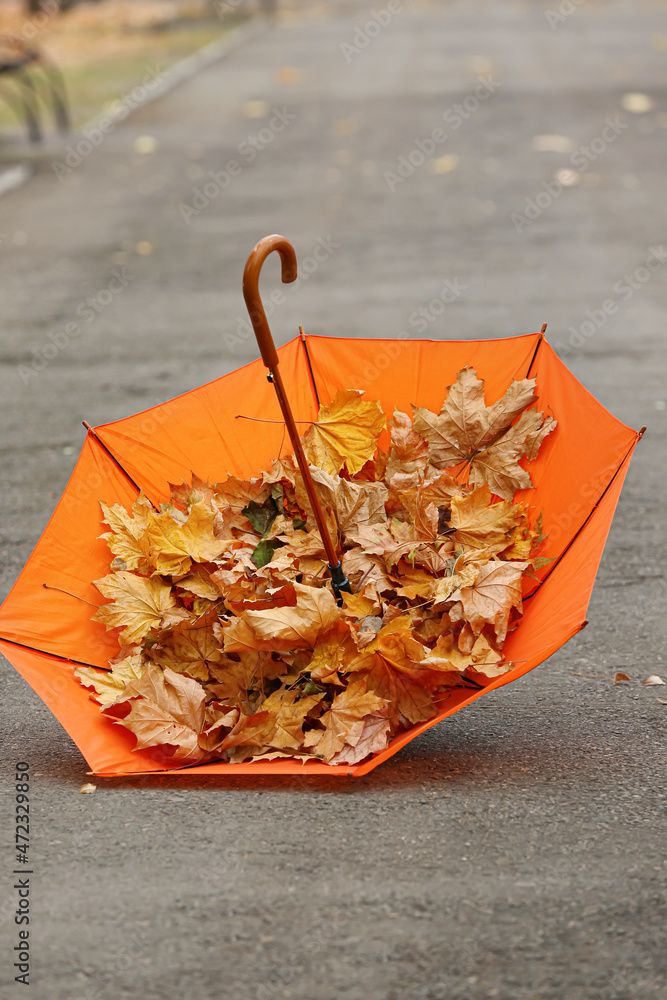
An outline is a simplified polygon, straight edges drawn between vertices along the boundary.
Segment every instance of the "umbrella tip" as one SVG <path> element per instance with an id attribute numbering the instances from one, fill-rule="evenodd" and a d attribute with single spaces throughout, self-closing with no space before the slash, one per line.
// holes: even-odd
<path id="1" fill-rule="evenodd" d="M 642 438 L 647 429 L 647 427 L 646 426 L 642 426 L 642 427 L 638 433 L 638 440 Z"/>
<path id="2" fill-rule="evenodd" d="M 540 333 L 543 334 L 546 332 L 547 327 L 547 323 L 543 323 L 542 327 L 541 328 Z"/>

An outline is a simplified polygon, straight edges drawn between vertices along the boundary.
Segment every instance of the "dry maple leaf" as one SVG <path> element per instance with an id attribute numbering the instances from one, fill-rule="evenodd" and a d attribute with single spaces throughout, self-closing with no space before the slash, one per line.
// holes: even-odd
<path id="1" fill-rule="evenodd" d="M 209 664 L 219 663 L 224 658 L 213 627 L 218 621 L 217 612 L 213 609 L 194 621 L 183 621 L 166 633 L 161 633 L 158 640 L 147 652 L 150 660 L 164 668 L 168 667 L 178 673 L 185 673 L 198 680 L 205 682 L 210 679 Z"/>
<path id="2" fill-rule="evenodd" d="M 234 747 L 263 747 L 270 743 L 276 731 L 277 723 L 274 714 L 268 711 L 261 711 L 250 715 L 241 715 L 238 721 L 222 742 L 220 749 L 224 750 Z"/>
<path id="3" fill-rule="evenodd" d="M 499 551 L 508 547 L 510 532 L 515 528 L 519 511 L 516 505 L 506 501 L 492 503 L 490 487 L 485 484 L 466 495 L 453 497 L 450 502 L 450 524 L 455 529 L 456 541 L 476 549 L 492 547 Z"/>
<path id="4" fill-rule="evenodd" d="M 330 683 L 339 686 L 343 683 L 338 676 L 339 671 L 344 672 L 348 663 L 353 659 L 357 651 L 349 628 L 342 622 L 338 622 L 335 628 L 329 631 L 319 639 L 313 650 L 307 669 L 311 678 L 318 683 Z"/>
<path id="5" fill-rule="evenodd" d="M 521 609 L 522 589 L 521 584 L 523 573 L 529 564 L 525 562 L 512 562 L 492 561 L 481 567 L 473 583 L 459 589 L 452 594 L 450 599 L 456 602 L 449 612 L 452 621 L 466 619 L 476 636 L 481 632 L 485 624 L 493 625 L 498 643 L 503 643 L 508 629 L 510 615 L 513 608 Z"/>
<path id="6" fill-rule="evenodd" d="M 387 461 L 385 477 L 388 483 L 396 474 L 410 475 L 424 470 L 427 464 L 428 446 L 424 438 L 414 429 L 412 420 L 409 415 L 396 409 L 390 422 L 391 442 L 392 446 Z"/>
<path id="7" fill-rule="evenodd" d="M 518 489 L 532 486 L 529 474 L 517 462 L 524 454 L 530 462 L 534 459 L 545 436 L 555 428 L 556 421 L 536 411 L 524 412 L 535 400 L 535 379 L 514 380 L 502 398 L 490 407 L 485 406 L 484 383 L 470 367 L 458 372 L 457 380 L 450 388 L 439 415 L 423 407 L 414 407 L 414 428 L 429 444 L 429 463 L 440 469 L 452 468 L 463 463 L 463 468 L 470 465 L 469 480 L 474 485 L 488 484 L 496 495 L 511 500 Z"/>
<path id="8" fill-rule="evenodd" d="M 101 535 L 115 557 L 114 568 L 124 570 L 134 570 L 149 576 L 155 568 L 149 558 L 148 543 L 144 538 L 145 531 L 155 514 L 154 509 L 148 500 L 142 495 L 134 502 L 131 515 L 119 504 L 110 506 L 100 501 L 100 505 L 104 516 L 102 521 L 110 527 L 111 531 Z"/>
<path id="9" fill-rule="evenodd" d="M 210 601 L 217 601 L 221 595 L 221 591 L 213 580 L 211 574 L 202 566 L 198 564 L 193 564 L 190 572 L 186 577 L 173 581 L 179 589 L 187 591 L 192 594 Z"/>
<path id="10" fill-rule="evenodd" d="M 336 524 L 333 535 L 338 531 L 343 535 L 351 534 L 357 531 L 363 526 L 386 522 L 385 502 L 388 496 L 388 489 L 383 483 L 353 482 L 343 479 L 337 475 L 329 475 L 318 469 L 312 468 L 313 480 L 318 484 L 318 494 L 322 503 L 331 507 L 334 513 Z"/>
<path id="11" fill-rule="evenodd" d="M 177 604 L 170 585 L 158 578 L 146 578 L 127 571 L 119 571 L 111 574 L 101 580 L 95 581 L 95 585 L 103 597 L 111 599 L 112 603 L 101 606 L 93 618 L 110 629 L 118 627 L 122 628 L 119 639 L 123 643 L 136 643 L 141 641 L 149 631 L 160 626 L 167 612 Z"/>
<path id="12" fill-rule="evenodd" d="M 337 474 L 345 464 L 351 476 L 357 473 L 374 454 L 379 436 L 386 424 L 386 419 L 378 401 L 362 401 L 363 392 L 358 390 L 345 390 L 339 389 L 331 402 L 321 407 L 316 421 L 308 430 L 302 440 L 306 457 L 311 464 L 330 474 Z"/>
<path id="13" fill-rule="evenodd" d="M 328 760 L 346 744 L 353 746 L 358 742 L 362 734 L 366 716 L 385 707 L 386 701 L 368 690 L 365 679 L 354 680 L 345 690 L 334 696 L 330 709 L 321 716 L 320 720 L 324 727 L 324 733 L 320 730 L 311 730 L 306 734 L 305 745 L 313 747 L 316 754 Z"/>
<path id="14" fill-rule="evenodd" d="M 226 652 L 242 652 L 251 649 L 291 650 L 297 648 L 313 648 L 316 644 L 318 635 L 333 625 L 339 616 L 332 592 L 327 589 L 294 584 L 298 602 L 295 607 L 284 607 L 254 611 L 245 611 L 224 629 L 224 647 Z"/>
<path id="15" fill-rule="evenodd" d="M 126 656 L 111 663 L 111 670 L 106 670 L 90 667 L 79 667 L 74 670 L 75 677 L 86 687 L 91 688 L 96 692 L 91 696 L 103 709 L 111 706 L 116 703 L 129 683 L 139 678 L 143 674 L 145 666 L 141 652 L 134 651 Z"/>
<path id="16" fill-rule="evenodd" d="M 137 748 L 141 749 L 159 745 L 168 745 L 174 748 L 172 759 L 180 764 L 198 761 L 204 756 L 204 752 L 199 746 L 197 738 L 205 724 L 205 692 L 197 681 L 166 668 L 162 669 L 149 664 L 141 677 L 126 687 L 123 700 L 129 701 L 130 713 L 122 719 L 116 721 L 134 733 L 137 739 Z"/>
<path id="17" fill-rule="evenodd" d="M 330 759 L 329 763 L 334 765 L 341 764 L 357 764 L 373 753 L 381 752 L 387 747 L 391 733 L 391 723 L 388 717 L 389 709 L 385 708 L 370 714 L 364 718 L 364 724 L 359 738 L 355 746 L 346 745 Z"/>
<path id="18" fill-rule="evenodd" d="M 155 515 L 144 536 L 148 543 L 150 556 L 157 573 L 164 575 L 185 576 L 189 572 L 192 562 L 209 562 L 215 560 L 221 553 L 226 544 L 214 535 L 215 513 L 202 502 L 197 502 L 190 507 L 186 521 L 182 524 L 177 522 L 171 513 L 166 512 Z"/>
<path id="19" fill-rule="evenodd" d="M 269 696 L 260 706 L 261 712 L 267 711 L 275 723 L 275 731 L 268 742 L 273 748 L 284 749 L 288 748 L 297 749 L 301 746 L 304 737 L 303 726 L 306 717 L 322 699 L 323 693 L 305 696 L 298 690 L 281 688 Z"/>

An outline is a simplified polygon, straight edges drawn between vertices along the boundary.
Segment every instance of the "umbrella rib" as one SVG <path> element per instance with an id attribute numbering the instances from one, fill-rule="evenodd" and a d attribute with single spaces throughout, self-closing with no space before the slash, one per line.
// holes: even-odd
<path id="1" fill-rule="evenodd" d="M 613 475 L 597 500 L 586 518 L 565 548 L 558 557 L 535 589 L 523 599 L 524 602 L 534 596 L 543 585 L 575 542 L 577 538 L 586 526 L 594 514 L 606 494 L 609 490 L 623 467 L 632 453 L 637 443 L 641 438 L 646 429 L 644 426 L 638 433 L 636 438 L 619 464 Z"/>
<path id="2" fill-rule="evenodd" d="M 547 326 L 546 322 L 542 327 L 540 332 L 536 346 L 534 351 L 525 377 L 529 379 L 532 368 L 537 356 L 539 350 L 544 340 L 544 336 Z"/>
<path id="3" fill-rule="evenodd" d="M 10 639 L 0 634 L 0 641 L 4 642 L 57 659 L 65 663 L 71 663 L 96 669 L 109 671 L 109 668 L 102 667 L 82 661 L 63 656 Z"/>
<path id="4" fill-rule="evenodd" d="M 142 491 L 141 488 L 134 480 L 111 451 L 100 438 L 95 429 L 85 420 L 81 422 L 86 429 L 103 449 L 121 471 L 126 477 L 131 484 L 135 487 L 140 495 Z M 155 510 L 159 509 L 147 498 Z"/>
<path id="5" fill-rule="evenodd" d="M 303 345 L 310 375 L 311 383 L 315 397 L 316 403 L 319 411 L 321 405 L 315 379 L 310 357 L 308 349 L 306 337 L 303 326 L 299 326 L 300 338 Z"/>

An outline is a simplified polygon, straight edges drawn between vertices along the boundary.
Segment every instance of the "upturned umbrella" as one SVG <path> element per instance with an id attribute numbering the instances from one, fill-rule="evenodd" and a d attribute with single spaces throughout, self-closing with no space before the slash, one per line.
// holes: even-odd
<path id="1" fill-rule="evenodd" d="M 539 332 L 502 339 L 458 341 L 332 338 L 304 334 L 275 349 L 257 291 L 258 272 L 267 254 L 277 249 L 283 259 L 283 281 L 296 278 L 295 252 L 283 237 L 269 237 L 255 248 L 246 268 L 243 288 L 263 358 L 196 389 L 137 414 L 94 428 L 89 426 L 74 472 L 45 530 L 0 611 L 0 649 L 64 726 L 95 774 L 111 776 L 169 771 L 179 774 L 237 774 L 364 775 L 418 735 L 490 691 L 514 681 L 540 664 L 585 626 L 588 601 L 632 452 L 642 435 L 619 421 L 573 376 Z M 218 762 L 175 769 L 149 749 L 134 750 L 134 735 L 102 715 L 73 673 L 81 664 L 105 669 L 118 651 L 118 638 L 90 616 L 103 603 L 92 581 L 106 575 L 110 563 L 99 501 L 130 508 L 141 492 L 156 506 L 170 499 L 170 484 L 198 479 L 218 483 L 230 474 L 246 478 L 258 475 L 280 453 L 286 425 L 299 461 L 297 424 L 316 421 L 320 404 L 330 401 L 340 387 L 365 391 L 387 414 L 415 403 L 438 411 L 444 390 L 467 365 L 484 375 L 487 404 L 500 399 L 514 379 L 535 378 L 541 409 L 558 420 L 558 432 L 549 436 L 529 470 L 535 487 L 529 502 L 543 513 L 545 566 L 524 596 L 524 614 L 518 627 L 508 635 L 502 655 L 515 665 L 510 671 L 475 688 L 452 688 L 435 716 L 397 735 L 385 750 L 358 764 L 333 766 L 314 760 L 277 759 L 239 763 Z M 347 589 L 336 547 L 318 518 L 335 593 Z M 310 494 L 308 469 L 299 462 Z M 313 509 L 317 515 L 317 495 L 313 483 Z"/>

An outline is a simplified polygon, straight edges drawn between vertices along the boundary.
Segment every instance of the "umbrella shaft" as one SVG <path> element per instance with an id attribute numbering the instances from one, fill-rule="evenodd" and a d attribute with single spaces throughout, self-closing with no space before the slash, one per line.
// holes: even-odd
<path id="1" fill-rule="evenodd" d="M 284 389 L 280 373 L 277 367 L 271 370 L 272 379 L 298 465 L 302 475 L 305 486 L 323 543 L 330 567 L 336 567 L 340 561 L 328 531 L 318 496 L 313 482 L 297 428 Z"/>

